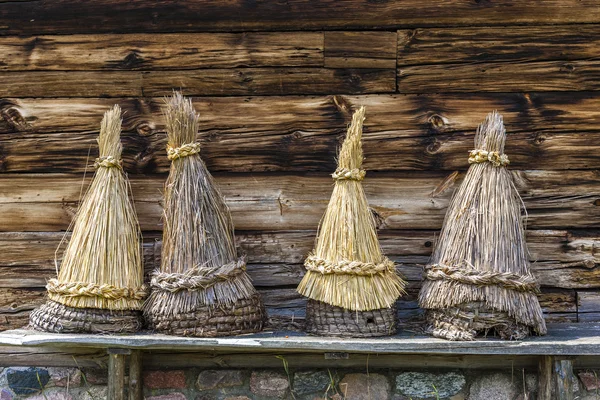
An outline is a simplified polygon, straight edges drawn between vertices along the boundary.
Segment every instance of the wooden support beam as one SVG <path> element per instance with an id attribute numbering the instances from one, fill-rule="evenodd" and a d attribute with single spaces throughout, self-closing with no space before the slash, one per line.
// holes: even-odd
<path id="1" fill-rule="evenodd" d="M 133 350 L 130 355 L 129 378 L 129 400 L 143 400 L 143 392 L 142 369 L 142 359 L 143 355 L 140 350 Z"/>
<path id="2" fill-rule="evenodd" d="M 553 356 L 541 356 L 538 366 L 539 381 L 538 394 L 538 400 L 552 400 L 552 376 Z"/>
<path id="3" fill-rule="evenodd" d="M 109 348 L 107 351 L 109 355 L 108 368 L 108 398 L 112 400 L 125 400 L 124 388 L 125 386 L 125 356 L 131 353 L 131 350 L 118 348 Z"/>
<path id="4" fill-rule="evenodd" d="M 553 373 L 556 387 L 555 399 L 560 400 L 573 400 L 574 398 L 573 377 L 574 379 L 573 370 L 573 363 L 571 359 L 554 358 L 554 369 Z"/>

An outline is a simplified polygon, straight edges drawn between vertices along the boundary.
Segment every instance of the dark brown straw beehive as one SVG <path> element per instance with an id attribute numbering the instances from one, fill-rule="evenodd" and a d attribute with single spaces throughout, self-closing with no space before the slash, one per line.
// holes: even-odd
<path id="1" fill-rule="evenodd" d="M 144 312 L 150 328 L 169 334 L 206 337 L 233 335 L 258 331 L 262 328 L 265 317 L 263 305 L 246 271 L 245 259 L 237 256 L 234 238 L 234 228 L 228 207 L 200 156 L 200 144 L 196 142 L 199 115 L 194 110 L 191 100 L 184 98 L 180 93 L 176 93 L 167 100 L 165 113 L 168 138 L 168 156 L 172 163 L 165 189 L 162 259 L 160 270 L 153 272 L 151 280 L 151 293 L 144 307 Z"/>
<path id="2" fill-rule="evenodd" d="M 147 291 L 143 283 L 143 271 L 141 249 L 141 235 L 135 211 L 129 197 L 129 184 L 121 166 L 122 145 L 120 141 L 121 123 L 121 110 L 116 106 L 104 115 L 98 140 L 100 155 L 95 164 L 97 169 L 92 182 L 83 199 L 74 219 L 71 237 L 64 253 L 57 279 L 49 280 L 47 288 L 50 301 L 31 313 L 30 322 L 34 328 L 54 332 L 133 332 L 141 327 L 141 310 Z"/>
<path id="3" fill-rule="evenodd" d="M 320 225 L 314 251 L 305 259 L 306 274 L 298 287 L 298 292 L 309 298 L 307 307 L 306 326 L 308 332 L 321 335 L 364 337 L 388 335 L 396 332 L 396 315 L 394 305 L 398 297 L 402 294 L 405 283 L 396 272 L 394 263 L 383 255 L 377 236 L 375 222 L 367 201 L 361 182 L 366 174 L 362 168 L 363 156 L 361 139 L 365 110 L 362 106 L 354 115 L 338 157 L 338 167 L 332 176 L 336 182 L 331 198 Z"/>
<path id="4" fill-rule="evenodd" d="M 478 128 L 475 138 L 475 150 L 471 151 L 469 159 L 470 167 L 462 184 L 450 202 L 442 230 L 432 257 L 431 264 L 427 266 L 425 274 L 426 280 L 419 296 L 420 307 L 428 309 L 428 320 L 432 334 L 437 337 L 452 340 L 471 340 L 479 333 L 494 329 L 503 339 L 523 339 L 532 330 L 541 335 L 547 332 L 541 309 L 536 295 L 539 291 L 535 278 L 531 273 L 521 213 L 523 203 L 514 185 L 512 176 L 505 166 L 510 162 L 504 152 L 506 134 L 501 115 L 493 111 Z"/>

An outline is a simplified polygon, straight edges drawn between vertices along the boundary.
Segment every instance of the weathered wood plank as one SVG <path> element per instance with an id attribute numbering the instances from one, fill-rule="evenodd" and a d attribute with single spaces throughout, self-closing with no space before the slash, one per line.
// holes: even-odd
<path id="1" fill-rule="evenodd" d="M 600 291 L 577 291 L 577 300 L 578 312 L 583 313 L 600 313 Z"/>
<path id="2" fill-rule="evenodd" d="M 0 72 L 0 79 L 4 84 L 0 86 L 0 96 L 5 97 L 105 97 L 136 96 L 143 96 L 142 81 L 142 76 L 140 72 L 128 71 L 108 71 L 104 72 L 72 71 L 46 71 L 42 72 L 32 71 L 21 71 L 17 72 Z"/>
<path id="3" fill-rule="evenodd" d="M 0 37 L 0 54 L 4 55 L 0 70 L 5 71 L 50 70 L 139 70 L 255 67 L 262 66 L 292 67 L 309 66 L 321 67 L 324 65 L 323 48 L 324 32 L 300 32 L 254 33 L 243 33 L 134 34 L 76 35 L 61 35 L 21 37 Z M 387 40 L 392 47 L 396 40 Z M 384 68 L 391 68 L 387 63 Z"/>
<path id="4" fill-rule="evenodd" d="M 73 0 L 48 3 L 42 1 L 12 2 L 0 1 L 0 33 L 22 35 L 49 33 L 152 32 L 185 31 L 191 32 L 208 31 L 293 30 L 318 29 L 368 29 L 422 26 L 534 24 L 553 23 L 591 23 L 600 21 L 600 13 L 594 1 L 554 0 L 542 4 L 526 2 L 515 3 L 509 0 L 503 0 L 491 3 L 460 0 L 449 0 L 430 3 L 416 0 L 397 2 L 371 2 L 363 0 L 346 1 L 342 3 L 329 0 L 316 3 L 309 0 L 294 0 L 283 3 L 278 2 L 252 3 L 237 1 L 224 3 L 219 1 L 190 1 L 183 3 L 146 2 L 134 3 L 122 0 L 106 0 L 84 3 Z"/>
<path id="5" fill-rule="evenodd" d="M 443 64 L 450 63 L 477 63 L 482 69 L 486 62 L 525 62 L 551 60 L 580 60 L 593 59 L 600 49 L 600 25 L 575 25 L 545 27 L 536 25 L 515 26 L 505 29 L 493 27 L 429 28 L 410 29 L 398 31 L 398 66 Z"/>
<path id="6" fill-rule="evenodd" d="M 514 355 L 547 355 L 560 354 L 564 356 L 600 355 L 600 336 L 596 335 L 599 328 L 598 324 L 585 324 L 548 324 L 548 335 L 540 337 L 532 337 L 524 341 L 505 341 L 494 338 L 483 338 L 475 341 L 451 343 L 442 339 L 418 335 L 407 331 L 383 340 L 379 338 L 371 339 L 348 339 L 316 337 L 288 332 L 273 332 L 269 334 L 260 333 L 235 337 L 213 338 L 202 338 L 182 337 L 152 334 L 122 335 L 66 334 L 51 334 L 26 330 L 9 331 L 0 334 L 0 344 L 18 346 L 47 346 L 109 348 L 180 351 L 195 351 L 252 352 L 260 348 L 261 352 L 281 353 L 308 352 L 318 353 L 329 352 L 337 352 L 383 354 L 439 354 Z"/>
<path id="7" fill-rule="evenodd" d="M 396 51 L 397 35 L 393 32 L 341 32 L 333 31 L 324 33 L 324 66 L 330 68 L 394 68 L 396 64 Z"/>
<path id="8" fill-rule="evenodd" d="M 277 68 L 206 69 L 190 71 L 147 71 L 142 74 L 142 91 L 145 96 L 159 96 L 170 95 L 174 89 L 180 89 L 185 94 L 191 96 L 216 96 L 223 95 L 234 96 L 257 95 L 277 95 L 346 93 L 350 94 L 363 93 L 394 93 L 396 89 L 396 73 L 394 69 L 341 69 L 281 67 Z"/>
<path id="9" fill-rule="evenodd" d="M 368 108 L 364 139 L 365 167 L 369 170 L 451 170 L 467 168 L 466 154 L 472 147 L 472 139 L 477 126 L 489 111 L 496 109 L 503 113 L 509 134 L 506 149 L 514 169 L 585 169 L 600 166 L 600 146 L 595 139 L 598 134 L 593 127 L 600 125 L 600 97 L 590 93 L 547 93 L 543 94 L 488 94 L 413 96 L 369 96 L 218 98 L 195 99 L 194 104 L 201 116 L 199 139 L 203 146 L 202 155 L 211 171 L 245 172 L 272 171 L 333 171 L 340 138 L 344 134 L 352 108 L 362 104 Z M 166 138 L 161 110 L 162 99 L 79 99 L 3 99 L 0 105 L 0 172 L 82 172 L 87 165 L 86 160 L 97 155 L 96 138 L 101 116 L 115 101 L 124 109 L 124 158 L 127 171 L 144 173 L 167 172 L 169 163 L 165 155 Z"/>
<path id="10" fill-rule="evenodd" d="M 240 230 L 267 230 L 272 231 L 306 229 L 315 229 L 330 198 L 332 181 L 329 176 L 269 175 L 262 174 L 246 175 L 216 175 L 218 182 L 231 210 L 235 225 Z M 595 171 L 515 171 L 515 180 L 528 210 L 528 227 L 532 229 L 569 227 L 596 228 L 600 222 L 598 210 L 600 193 L 599 176 Z M 375 173 L 369 174 L 364 182 L 365 191 L 375 215 L 379 229 L 440 229 L 451 193 L 461 179 L 448 181 L 446 174 L 433 172 L 395 174 Z M 17 174 L 1 174 L 0 181 L 0 214 L 12 217 L 0 219 L 0 231 L 57 231 L 66 229 L 75 211 L 82 187 L 82 177 L 56 174 L 31 175 Z M 161 194 L 165 177 L 132 178 L 133 196 L 142 228 L 153 231 L 161 229 Z"/>
<path id="11" fill-rule="evenodd" d="M 21 346 L 17 347 L 13 346 L 0 346 L 0 367 L 33 366 L 56 367 L 99 368 L 106 368 L 108 358 L 105 349 L 81 348 L 72 347 L 70 348 L 56 348 L 51 346 L 37 347 Z"/>
<path id="12" fill-rule="evenodd" d="M 595 91 L 600 90 L 600 62 L 594 61 L 552 61 L 512 62 L 494 62 L 482 64 L 475 63 L 469 64 L 447 64 L 420 66 L 400 66 L 398 70 L 398 92 L 406 93 L 471 92 L 475 91 L 486 92 L 559 91 Z"/>
<path id="13" fill-rule="evenodd" d="M 0 96 L 5 97 L 111 97 L 134 96 L 160 96 L 169 95 L 176 89 L 182 90 L 185 95 L 198 96 L 212 96 L 225 95 L 234 96 L 257 95 L 315 94 L 342 93 L 394 93 L 396 88 L 396 73 L 394 69 L 335 69 L 292 67 L 270 68 L 255 68 L 211 69 L 155 71 L 38 71 L 0 72 L 0 78 L 5 84 L 0 87 Z"/>

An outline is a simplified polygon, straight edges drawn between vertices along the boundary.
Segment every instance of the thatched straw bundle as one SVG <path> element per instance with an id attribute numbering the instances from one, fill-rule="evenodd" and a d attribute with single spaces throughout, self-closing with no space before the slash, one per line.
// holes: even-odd
<path id="1" fill-rule="evenodd" d="M 83 199 L 74 219 L 71 238 L 64 253 L 57 279 L 49 280 L 47 288 L 51 302 L 32 314 L 33 325 L 43 329 L 48 326 L 44 318 L 51 314 L 57 323 L 63 313 L 69 313 L 71 321 L 79 318 L 83 324 L 89 318 L 97 320 L 103 311 L 140 310 L 148 290 L 143 284 L 143 272 L 141 248 L 141 234 L 135 211 L 129 197 L 129 184 L 121 165 L 122 146 L 120 141 L 121 123 L 121 111 L 118 105 L 109 111 L 105 112 L 98 141 L 100 155 L 95 164 L 97 170 L 92 182 Z M 68 308 L 85 309 L 86 317 Z M 123 325 L 113 327 L 117 331 L 123 330 Z M 65 307 L 60 307 L 52 302 L 61 304 Z"/>
<path id="2" fill-rule="evenodd" d="M 260 330 L 264 316 L 262 305 L 246 271 L 244 258 L 237 258 L 234 237 L 234 228 L 228 208 L 212 177 L 199 155 L 200 144 L 196 142 L 199 117 L 189 99 L 185 99 L 180 93 L 175 93 L 172 98 L 166 100 L 166 126 L 168 137 L 168 157 L 172 162 L 165 190 L 162 259 L 160 270 L 153 273 L 151 283 L 152 291 L 144 308 L 151 327 L 171 333 L 201 336 L 216 336 Z M 220 313 L 218 326 L 211 326 L 212 317 Z M 249 308 L 241 315 L 239 305 L 243 303 Z M 234 324 L 233 316 L 239 321 Z M 231 322 L 224 322 L 230 316 Z"/>
<path id="3" fill-rule="evenodd" d="M 362 168 L 363 156 L 361 139 L 365 110 L 362 106 L 354 115 L 338 157 L 338 167 L 332 176 L 336 180 L 331 198 L 320 225 L 314 250 L 305 261 L 306 274 L 298 286 L 298 292 L 311 299 L 347 310 L 356 311 L 367 311 L 392 307 L 398 297 L 402 294 L 405 283 L 397 274 L 394 263 L 383 255 L 377 236 L 375 222 L 367 201 L 361 182 L 365 176 L 365 172 Z"/>
<path id="4" fill-rule="evenodd" d="M 426 280 L 419 296 L 420 307 L 431 310 L 428 314 L 432 335 L 452 340 L 471 340 L 479 332 L 494 328 L 504 339 L 519 339 L 525 337 L 531 328 L 539 334 L 546 334 L 546 329 L 541 309 L 536 295 L 539 290 L 530 268 L 521 214 L 523 203 L 513 183 L 512 175 L 505 167 L 509 162 L 504 150 L 506 134 L 501 115 L 493 111 L 478 128 L 475 138 L 475 150 L 471 151 L 469 161 L 471 165 L 462 184 L 450 202 L 442 230 L 432 257 L 431 263 L 426 270 Z"/>

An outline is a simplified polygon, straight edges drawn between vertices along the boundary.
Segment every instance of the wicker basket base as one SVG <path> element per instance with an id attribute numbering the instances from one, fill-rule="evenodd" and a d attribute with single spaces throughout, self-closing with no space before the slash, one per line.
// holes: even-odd
<path id="1" fill-rule="evenodd" d="M 142 328 L 142 316 L 140 311 L 126 310 L 111 310 L 88 308 L 78 308 L 70 307 L 54 301 L 49 301 L 33 311 L 30 315 L 30 325 L 37 330 L 56 333 L 130 333 L 138 331 Z"/>
<path id="2" fill-rule="evenodd" d="M 518 340 L 523 339 L 530 334 L 530 328 L 523 324 L 518 323 L 505 312 L 501 312 L 490 308 L 484 303 L 476 302 L 462 304 L 459 306 L 442 310 L 431 310 L 427 312 L 427 318 L 429 326 L 428 330 L 433 336 L 444 339 L 456 341 L 467 341 L 474 340 L 478 334 L 482 334 L 495 333 L 503 339 L 508 340 Z"/>
<path id="3" fill-rule="evenodd" d="M 146 315 L 149 328 L 167 334 L 182 336 L 209 337 L 230 336 L 257 332 L 262 330 L 266 317 L 264 306 L 258 294 L 248 299 L 244 299 L 231 306 L 205 306 L 197 308 L 194 312 L 173 316 L 169 315 Z"/>
<path id="4" fill-rule="evenodd" d="M 396 307 L 366 311 L 353 311 L 331 305 L 321 302 L 309 299 L 307 303 L 306 312 L 306 329 L 307 333 L 323 336 L 348 337 L 360 338 L 386 336 L 392 335 L 397 332 L 397 317 Z"/>

